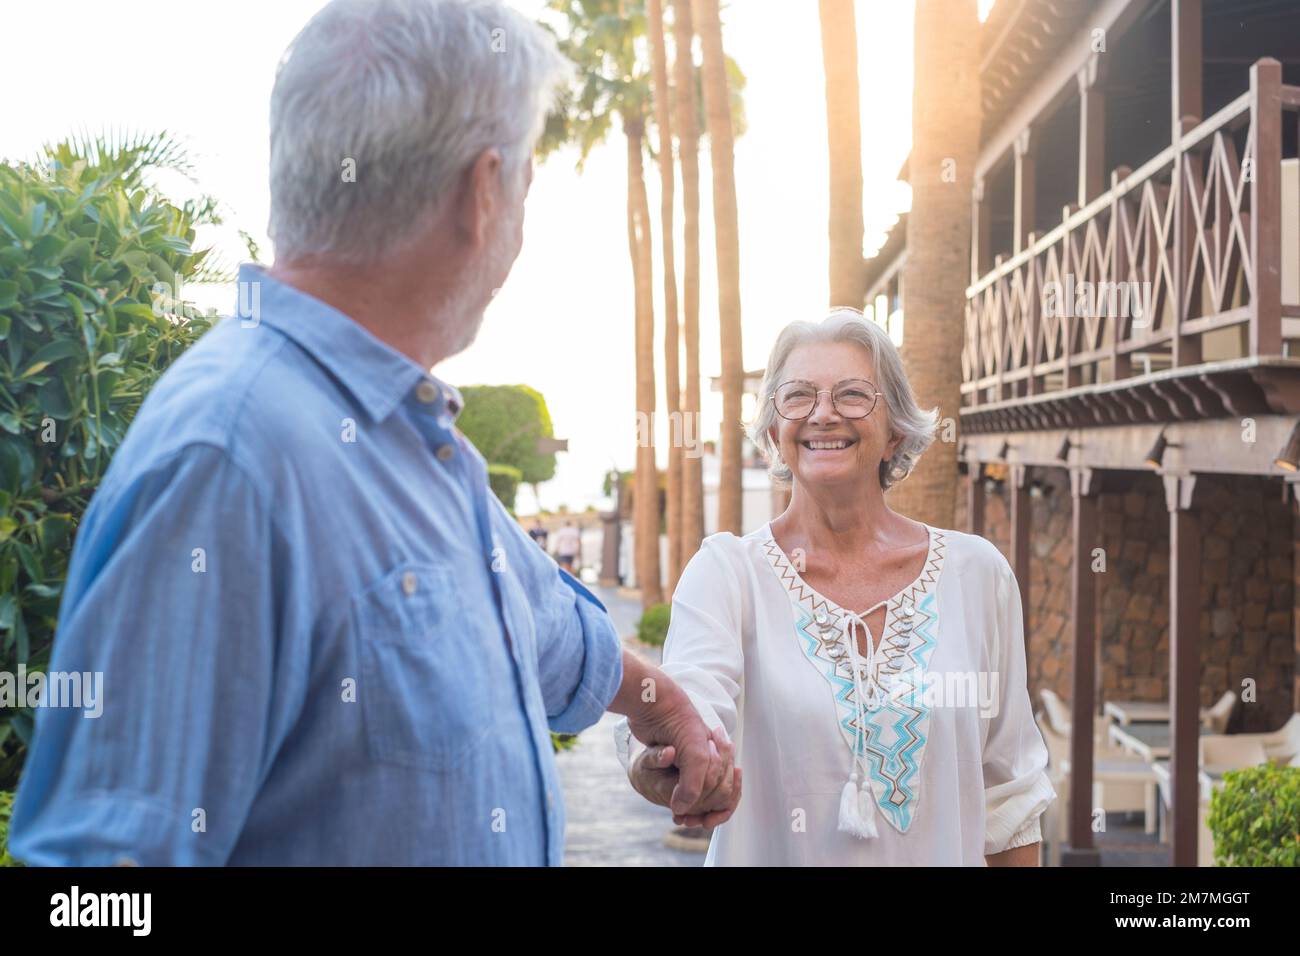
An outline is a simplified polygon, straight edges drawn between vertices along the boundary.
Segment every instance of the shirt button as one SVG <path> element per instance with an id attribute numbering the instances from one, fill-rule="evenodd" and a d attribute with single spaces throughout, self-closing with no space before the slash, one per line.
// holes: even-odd
<path id="1" fill-rule="evenodd" d="M 828 619 L 826 613 L 823 611 L 818 611 L 815 616 L 815 620 L 820 624 L 825 624 Z"/>
<path id="2" fill-rule="evenodd" d="M 443 444 L 438 447 L 435 453 L 438 459 L 445 462 L 452 458 L 454 450 L 451 444 Z"/>
<path id="3" fill-rule="evenodd" d="M 417 578 L 414 572 L 407 571 L 403 576 L 401 583 L 403 592 L 408 596 L 413 595 L 417 589 Z"/>
<path id="4" fill-rule="evenodd" d="M 424 380 L 419 383 L 416 390 L 417 397 L 419 401 L 426 404 L 430 404 L 436 401 L 440 395 L 438 387 L 428 380 Z"/>

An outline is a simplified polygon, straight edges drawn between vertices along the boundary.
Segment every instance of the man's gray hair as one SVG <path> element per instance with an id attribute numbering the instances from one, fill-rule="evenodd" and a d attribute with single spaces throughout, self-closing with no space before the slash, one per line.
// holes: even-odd
<path id="1" fill-rule="evenodd" d="M 495 146 L 503 155 L 503 177 L 520 173 L 537 140 L 563 70 L 571 69 L 548 32 L 499 0 L 333 0 L 313 17 L 290 45 L 278 69 L 271 101 L 270 185 L 271 189 L 270 235 L 283 259 L 323 256 L 351 263 L 373 262 L 406 239 L 475 157 Z"/>
<path id="2" fill-rule="evenodd" d="M 820 343 L 849 342 L 860 346 L 872 357 L 876 377 L 893 435 L 903 436 L 892 457 L 881 462 L 879 472 L 880 485 L 884 490 L 907 477 L 921 455 L 933 440 L 938 418 L 937 408 L 925 412 L 916 403 L 897 348 L 881 325 L 867 320 L 857 309 L 836 307 L 822 322 L 795 321 L 784 328 L 776 340 L 766 368 L 756 416 L 749 429 L 751 439 L 768 461 L 770 476 L 778 483 L 789 483 L 792 478 L 791 470 L 780 458 L 768 431 L 778 422 L 772 395 L 775 389 L 786 381 L 784 368 L 792 352 L 799 346 Z"/>

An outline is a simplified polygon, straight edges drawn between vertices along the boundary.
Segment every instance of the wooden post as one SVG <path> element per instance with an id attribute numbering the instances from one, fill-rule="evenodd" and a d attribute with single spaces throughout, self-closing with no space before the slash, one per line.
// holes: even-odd
<path id="1" fill-rule="evenodd" d="M 1201 668 L 1200 599 L 1200 565 L 1201 553 L 1199 519 L 1191 507 L 1196 481 L 1195 475 L 1163 475 L 1166 499 L 1170 517 L 1170 676 L 1172 865 L 1177 866 L 1195 866 L 1197 862 L 1200 679 Z"/>
<path id="2" fill-rule="evenodd" d="M 1202 37 L 1202 0 L 1171 0 L 1170 14 L 1171 34 L 1171 134 L 1176 142 L 1185 129 L 1198 124 L 1203 118 L 1202 77 L 1203 48 Z M 1190 118 L 1193 123 L 1185 128 L 1183 118 Z"/>
<path id="3" fill-rule="evenodd" d="M 1027 127 L 1016 137 L 1014 149 L 1015 173 L 1013 254 L 1018 254 L 1025 246 L 1029 233 L 1034 230 L 1036 185 L 1035 164 L 1032 129 Z"/>
<path id="4" fill-rule="evenodd" d="M 1250 185 L 1250 241 L 1255 280 L 1249 334 L 1250 355 L 1281 355 L 1281 170 L 1282 152 L 1281 65 L 1276 59 L 1264 58 L 1252 65 L 1250 71 L 1250 98 L 1251 128 L 1254 134 L 1255 154 Z"/>
<path id="5" fill-rule="evenodd" d="M 1199 288 L 1192 289 L 1189 276 L 1195 240 L 1191 203 L 1198 201 L 1187 188 L 1188 178 L 1201 183 L 1203 162 L 1198 154 L 1185 154 L 1178 146 L 1184 133 L 1195 127 L 1203 118 L 1203 87 L 1202 0 L 1171 0 L 1171 138 L 1176 148 L 1170 201 L 1175 203 L 1172 266 L 1171 310 L 1173 319 L 1172 362 L 1175 367 L 1201 363 L 1200 337 L 1183 338 L 1182 325 L 1189 301 L 1199 297 Z"/>
<path id="6" fill-rule="evenodd" d="M 985 516 L 985 493 L 983 487 L 983 463 L 973 461 L 968 463 L 967 489 L 967 510 L 969 533 L 984 536 Z"/>
<path id="7" fill-rule="evenodd" d="M 1029 649 L 1030 629 L 1029 625 L 1030 599 L 1030 549 L 1032 522 L 1029 481 L 1031 469 L 1023 464 L 1011 464 L 1010 469 L 1010 536 L 1011 566 L 1015 574 L 1020 590 L 1023 620 L 1023 630 L 1027 659 Z"/>
<path id="8" fill-rule="evenodd" d="M 1097 495 L 1100 485 L 1099 476 L 1091 468 L 1075 468 L 1070 471 L 1072 503 L 1072 614 L 1071 763 L 1068 844 L 1062 855 L 1062 865 L 1099 865 L 1099 854 L 1093 844 L 1091 824 L 1092 820 L 1093 746 L 1096 627 L 1095 608 L 1096 578 L 1091 566 L 1093 549 L 1097 543 Z"/>
<path id="9" fill-rule="evenodd" d="M 1105 61 L 1101 55 L 1095 53 L 1078 72 L 1077 77 L 1080 100 L 1078 205 L 1084 207 L 1104 191 L 1105 157 L 1105 131 L 1106 99 L 1103 91 L 1104 67 Z"/>
<path id="10" fill-rule="evenodd" d="M 991 216 L 990 205 L 985 198 L 985 180 L 981 177 L 975 180 L 972 192 L 972 215 L 971 280 L 972 284 L 991 269 Z"/>

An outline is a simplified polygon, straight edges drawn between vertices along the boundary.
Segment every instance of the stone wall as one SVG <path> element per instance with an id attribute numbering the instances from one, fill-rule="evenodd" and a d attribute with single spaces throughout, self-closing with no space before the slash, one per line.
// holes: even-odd
<path id="1" fill-rule="evenodd" d="M 1229 726 L 1231 733 L 1276 730 L 1300 705 L 1300 678 L 1296 666 L 1300 645 L 1295 614 L 1300 601 L 1293 556 L 1297 522 L 1277 480 L 1248 477 L 1204 476 L 1199 479 L 1196 500 L 1202 528 L 1202 706 L 1213 704 L 1227 689 L 1240 693 L 1247 677 L 1255 681 L 1255 703 L 1240 702 Z M 1098 500 L 1098 517 L 1107 570 L 1099 576 L 1097 597 L 1100 699 L 1168 700 L 1169 690 L 1169 522 L 1162 482 L 1157 474 L 1133 473 L 1127 491 L 1103 491 Z M 1039 689 L 1050 688 L 1067 701 L 1071 698 L 1070 606 L 1071 498 L 1066 469 L 1038 469 L 1031 473 L 1041 491 L 1032 498 L 1029 669 L 1029 688 L 1036 709 L 1041 705 Z M 1009 557 L 1010 525 L 1007 483 L 1000 483 L 985 499 L 985 535 Z M 964 484 L 954 525 L 967 530 Z"/>

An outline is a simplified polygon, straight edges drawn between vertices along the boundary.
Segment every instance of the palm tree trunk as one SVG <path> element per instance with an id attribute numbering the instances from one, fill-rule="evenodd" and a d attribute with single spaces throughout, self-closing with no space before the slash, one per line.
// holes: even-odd
<path id="1" fill-rule="evenodd" d="M 683 196 L 683 263 L 682 314 L 686 364 L 683 403 L 683 434 L 687 441 L 682 462 L 681 563 L 683 567 L 697 551 L 704 536 L 704 518 L 701 435 L 701 381 L 699 347 L 699 171 L 696 105 L 696 73 L 692 55 L 693 31 L 690 0 L 672 0 L 675 56 L 674 66 L 675 96 L 672 122 L 677 137 Z"/>
<path id="2" fill-rule="evenodd" d="M 742 410 L 743 370 L 739 276 L 738 218 L 734 174 L 734 145 L 729 94 L 720 23 L 719 0 L 696 0 L 695 14 L 702 43 L 704 100 L 713 174 L 713 195 L 718 283 L 723 409 L 721 433 L 718 530 L 740 534 L 742 530 Z"/>
<path id="3" fill-rule="evenodd" d="M 853 0 L 819 0 L 819 9 L 825 78 L 829 164 L 829 258 L 830 306 L 862 308 L 866 290 L 862 251 L 863 241 L 863 188 L 856 25 Z"/>
<path id="4" fill-rule="evenodd" d="M 956 429 L 942 420 L 959 421 L 961 365 L 966 282 L 969 272 L 970 201 L 980 125 L 978 20 L 976 0 L 917 0 L 915 11 L 915 50 L 913 108 L 913 144 L 909 166 L 913 204 L 908 219 L 908 253 L 903 276 L 905 295 L 902 357 L 915 394 L 922 407 L 939 407 L 940 436 L 922 458 L 913 474 L 889 494 L 891 507 L 937 527 L 952 527 L 958 486 Z"/>
<path id="5" fill-rule="evenodd" d="M 653 426 L 655 403 L 653 291 L 651 233 L 642 159 L 644 120 L 624 117 L 628 154 L 628 239 L 633 268 L 635 298 L 636 399 L 639 423 L 634 492 L 635 567 L 643 608 L 662 602 L 659 560 L 659 525 L 658 486 Z"/>
<path id="6" fill-rule="evenodd" d="M 661 183 L 661 226 L 664 279 L 664 326 L 665 390 L 669 424 L 669 444 L 666 498 L 666 516 L 668 547 L 668 566 L 666 570 L 667 595 L 672 595 L 681 569 L 682 539 L 681 516 L 683 464 L 683 436 L 679 366 L 680 336 L 679 332 L 674 247 L 674 181 L 670 94 L 664 33 L 662 0 L 647 0 L 647 25 L 652 57 L 652 84 L 655 120 L 659 133 L 659 152 L 658 161 Z"/>

